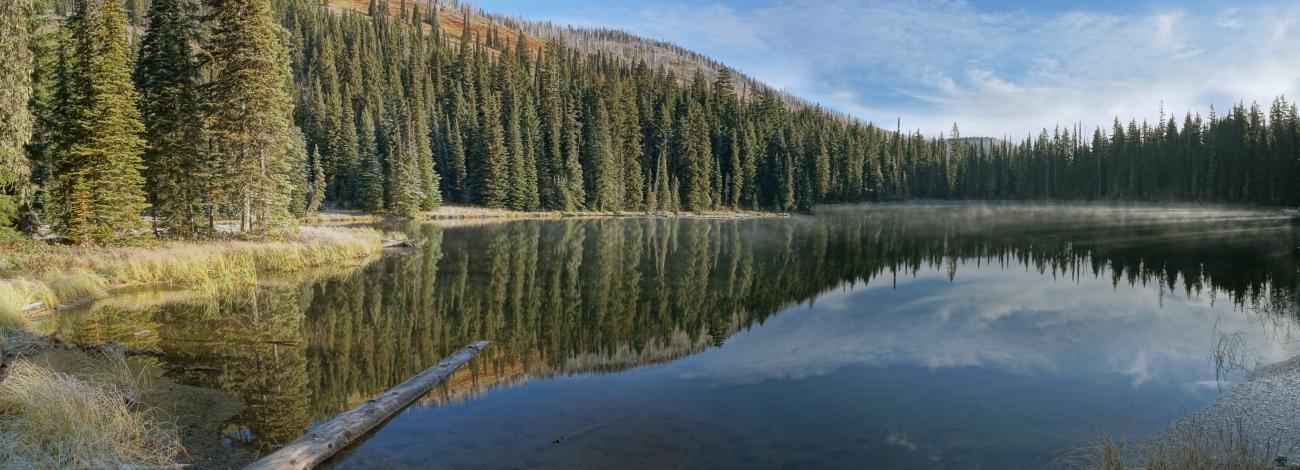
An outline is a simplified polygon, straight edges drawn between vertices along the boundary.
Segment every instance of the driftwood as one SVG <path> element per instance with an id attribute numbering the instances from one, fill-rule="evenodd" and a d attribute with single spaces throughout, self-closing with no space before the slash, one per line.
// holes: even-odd
<path id="1" fill-rule="evenodd" d="M 417 242 L 407 239 L 403 239 L 399 240 L 383 240 L 383 248 L 413 248 L 418 246 Z"/>
<path id="2" fill-rule="evenodd" d="M 26 305 L 22 308 L 22 312 L 26 313 L 29 312 L 40 310 L 44 308 L 45 304 L 44 302 L 39 301 L 31 304 Z"/>
<path id="3" fill-rule="evenodd" d="M 443 359 L 438 363 L 377 397 L 338 415 L 273 453 L 249 465 L 245 470 L 282 469 L 312 469 L 428 392 L 489 344 L 485 341 L 479 341 Z"/>

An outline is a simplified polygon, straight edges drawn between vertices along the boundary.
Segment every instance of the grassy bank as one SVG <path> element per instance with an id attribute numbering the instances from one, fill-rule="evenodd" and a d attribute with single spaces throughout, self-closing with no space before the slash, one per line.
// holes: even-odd
<path id="1" fill-rule="evenodd" d="M 137 402 L 146 385 L 142 381 L 144 376 L 133 374 L 124 357 L 116 354 L 90 358 L 79 376 L 58 372 L 26 360 L 15 361 L 0 380 L 0 468 L 176 468 L 175 458 L 183 451 L 175 429 L 155 423 L 147 410 L 138 409 Z"/>
<path id="2" fill-rule="evenodd" d="M 318 266 L 354 263 L 382 250 L 382 234 L 374 229 L 305 227 L 292 239 L 260 241 L 234 240 L 217 240 L 205 242 L 161 242 L 147 246 L 84 249 L 77 247 L 30 243 L 15 245 L 0 260 L 0 328 L 21 327 L 24 322 L 22 311 L 24 307 L 41 301 L 45 309 L 93 297 L 114 289 L 139 286 L 169 286 L 193 290 L 203 293 L 216 293 L 255 285 L 258 272 L 287 272 Z"/>
<path id="3" fill-rule="evenodd" d="M 8 243 L 0 262 L 0 364 L 8 363 L 0 369 L 0 468 L 171 468 L 182 449 L 175 430 L 157 423 L 147 410 L 138 409 L 142 386 L 120 356 L 102 358 L 71 374 L 64 367 L 46 368 L 23 357 L 50 351 L 49 344 L 31 328 L 24 307 L 41 301 L 45 309 L 98 296 L 117 289 L 141 286 L 168 286 L 206 294 L 218 294 L 256 286 L 259 273 L 302 271 L 315 267 L 356 265 L 383 250 L 383 233 L 367 228 L 308 227 L 289 240 L 216 240 L 204 242 L 160 242 L 144 246 L 88 249 L 26 241 Z"/>

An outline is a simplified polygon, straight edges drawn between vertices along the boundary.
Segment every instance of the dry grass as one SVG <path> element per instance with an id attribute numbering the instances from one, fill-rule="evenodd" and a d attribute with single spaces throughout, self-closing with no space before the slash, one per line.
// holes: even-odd
<path id="1" fill-rule="evenodd" d="M 8 279 L 0 279 L 0 324 L 12 320 L 14 310 L 41 300 L 48 307 L 101 294 L 108 290 L 127 287 L 154 285 L 178 287 L 205 293 L 226 292 L 255 285 L 259 272 L 288 272 L 312 267 L 354 263 L 382 250 L 381 233 L 372 229 L 304 227 L 296 239 L 261 241 L 228 240 L 203 243 L 161 243 L 155 246 L 88 249 L 62 246 L 32 245 L 5 255 L 0 261 L 0 272 Z"/>
<path id="2" fill-rule="evenodd" d="M 4 284 L 0 284 L 0 329 L 19 328 L 25 327 L 27 322 L 22 313 L 22 306 L 20 299 L 26 295 L 24 291 L 20 291 L 15 287 Z"/>
<path id="3" fill-rule="evenodd" d="M 0 282 L 0 356 L 27 350 L 34 346 L 37 338 L 31 331 L 31 325 L 23 313 L 23 307 L 31 303 L 31 299 L 41 292 L 43 285 L 38 285 L 22 280 L 14 282 Z M 0 363 L 5 359 L 0 357 Z"/>
<path id="4" fill-rule="evenodd" d="M 1156 470 L 1262 470 L 1279 468 L 1276 462 L 1280 443 L 1278 439 L 1261 440 L 1251 435 L 1240 420 L 1233 426 L 1211 428 L 1207 426 L 1196 424 L 1187 426 L 1171 435 L 1140 445 L 1103 433 L 1098 440 L 1064 460 L 1064 467 L 1078 469 L 1119 470 L 1137 469 Z"/>
<path id="5" fill-rule="evenodd" d="M 125 366 L 125 359 L 110 358 L 107 365 L 96 366 L 99 375 L 96 379 L 86 380 L 47 369 L 23 360 L 14 363 L 0 385 L 0 468 L 177 468 L 174 458 L 182 451 L 176 431 L 153 423 L 147 413 L 134 411 L 128 398 L 139 395 L 138 383 Z"/>
<path id="6" fill-rule="evenodd" d="M 308 215 L 304 221 L 305 224 L 312 225 L 347 224 L 351 224 L 374 223 L 383 221 L 385 218 L 383 214 L 365 213 L 358 211 L 323 211 L 315 214 Z"/>
<path id="7" fill-rule="evenodd" d="M 99 295 L 113 289 L 153 285 L 176 287 L 202 294 L 219 294 L 256 285 L 259 273 L 275 273 L 305 270 L 314 267 L 352 265 L 383 251 L 382 234 L 370 229 L 306 227 L 294 239 L 257 241 L 227 240 L 204 243 L 158 243 L 150 246 L 91 249 L 30 243 L 8 244 L 0 257 L 0 354 L 40 350 L 45 344 L 24 316 L 24 306 L 43 301 L 46 307 Z M 20 359 L 11 364 L 0 385 L 0 468 L 173 468 L 181 447 L 175 431 L 155 425 L 147 414 L 131 410 L 139 398 L 144 376 L 133 374 L 121 355 L 96 359 L 81 366 L 76 376 L 56 372 Z"/>

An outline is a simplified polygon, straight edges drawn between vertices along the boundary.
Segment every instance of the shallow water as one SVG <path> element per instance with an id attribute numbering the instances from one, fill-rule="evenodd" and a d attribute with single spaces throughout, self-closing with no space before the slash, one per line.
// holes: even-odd
<path id="1" fill-rule="evenodd" d="M 523 221 L 449 228 L 426 224 L 401 227 L 424 244 L 360 269 L 327 270 L 292 279 L 268 279 L 260 289 L 213 302 L 182 296 L 164 302 L 121 298 L 60 316 L 63 336 L 82 343 L 115 340 L 164 353 L 163 366 L 176 383 L 221 390 L 244 403 L 229 419 L 211 423 L 222 437 L 203 454 L 269 449 L 296 437 L 303 429 L 386 389 L 477 338 L 493 344 L 454 379 L 331 463 L 336 467 L 553 468 L 885 467 L 1024 468 L 1056 463 L 1103 431 L 1138 438 L 1208 403 L 1239 381 L 1247 367 L 1274 363 L 1290 355 L 1296 319 L 1300 226 L 1273 213 L 1223 210 L 994 205 L 909 205 L 825 209 L 812 216 L 734 221 L 638 219 Z M 219 467 L 220 455 L 198 455 L 195 462 Z"/>

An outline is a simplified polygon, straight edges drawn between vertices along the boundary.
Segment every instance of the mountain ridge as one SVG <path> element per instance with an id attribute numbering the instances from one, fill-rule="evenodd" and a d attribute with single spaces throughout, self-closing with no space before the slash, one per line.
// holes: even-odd
<path id="1" fill-rule="evenodd" d="M 738 86 L 736 93 L 740 99 L 748 99 L 763 91 L 770 91 L 787 105 L 797 108 L 815 108 L 848 122 L 867 123 L 863 120 L 800 97 L 788 91 L 776 88 L 721 61 L 666 40 L 651 38 L 614 28 L 586 27 L 531 20 L 519 16 L 487 11 L 469 2 L 457 0 L 328 0 L 328 6 L 334 10 L 370 14 L 369 9 L 382 5 L 389 17 L 409 19 L 418 5 L 426 34 L 432 30 L 432 20 L 436 18 L 444 39 L 458 44 L 464 28 L 466 15 L 470 16 L 471 32 L 481 44 L 491 32 L 501 34 L 507 48 L 514 48 L 521 33 L 531 49 L 540 50 L 553 40 L 584 56 L 600 56 L 609 57 L 633 67 L 643 60 L 651 69 L 665 69 L 685 84 L 699 71 L 710 84 L 724 70 L 729 71 Z"/>

